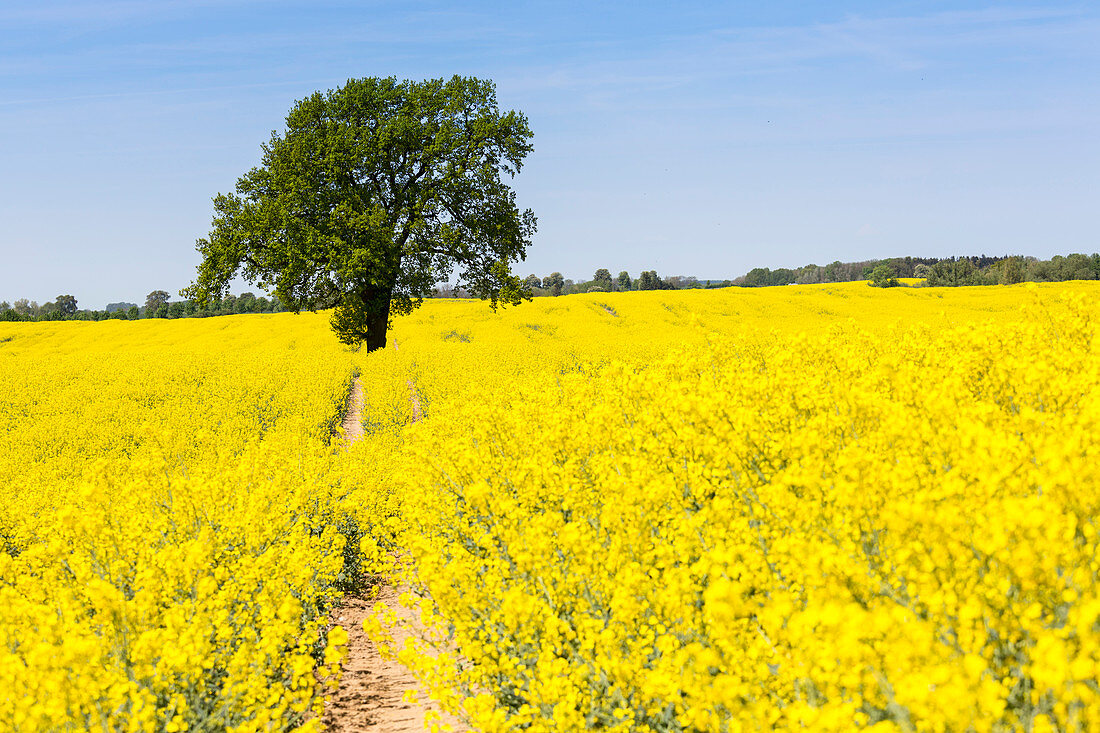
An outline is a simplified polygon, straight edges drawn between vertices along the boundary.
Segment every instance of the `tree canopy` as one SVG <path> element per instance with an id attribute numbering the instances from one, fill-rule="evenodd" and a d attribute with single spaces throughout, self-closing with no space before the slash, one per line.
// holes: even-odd
<path id="1" fill-rule="evenodd" d="M 870 281 L 873 286 L 885 288 L 898 286 L 899 282 L 896 276 L 895 270 L 889 265 L 883 264 L 875 267 L 870 276 Z"/>
<path id="2" fill-rule="evenodd" d="M 77 312 L 77 299 L 70 294 L 58 295 L 55 300 L 56 308 L 63 316 L 71 316 Z"/>
<path id="3" fill-rule="evenodd" d="M 169 292 L 162 290 L 154 290 L 147 295 L 145 303 L 145 311 L 148 317 L 154 315 L 162 308 L 166 306 L 169 300 Z"/>
<path id="4" fill-rule="evenodd" d="M 183 294 L 201 303 L 221 297 L 236 274 L 270 291 L 291 310 L 335 308 L 331 323 L 341 341 L 354 345 L 366 341 L 369 350 L 384 347 L 391 315 L 408 313 L 458 268 L 460 286 L 496 305 L 517 303 L 527 296 L 522 281 L 511 273 L 510 263 L 523 259 L 537 225 L 532 211 L 518 211 L 514 194 L 501 175 L 515 176 L 532 147 L 527 119 L 518 111 L 499 112 L 493 82 L 456 76 L 448 80 L 398 81 L 394 78 L 350 79 L 344 87 L 298 101 L 287 116 L 285 132 L 274 132 L 263 150 L 262 164 L 238 179 L 235 193 L 217 195 L 211 233 L 196 244 L 203 258 L 196 280 Z"/>
<path id="5" fill-rule="evenodd" d="M 612 290 L 613 284 L 609 270 L 605 268 L 600 268 L 595 271 L 593 279 L 593 284 L 597 287 L 601 288 L 606 291 Z"/>

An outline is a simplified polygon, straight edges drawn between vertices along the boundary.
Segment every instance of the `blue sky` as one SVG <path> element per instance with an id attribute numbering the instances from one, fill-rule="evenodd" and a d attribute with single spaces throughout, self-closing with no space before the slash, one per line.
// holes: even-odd
<path id="1" fill-rule="evenodd" d="M 1091 253 L 1100 249 L 1100 7 L 1094 3 L 936 2 L 608 2 L 345 2 L 5 0 L 0 8 L 0 299 L 48 299 L 71 292 L 85 308 L 122 300 L 141 302 L 151 289 L 177 291 L 191 281 L 198 258 L 193 241 L 208 232 L 213 198 L 259 160 L 260 146 L 298 98 L 368 75 L 417 79 L 463 74 L 495 79 L 501 108 L 523 110 L 533 128 L 535 149 L 515 184 L 522 206 L 534 208 L 540 228 L 521 272 L 587 278 L 597 267 L 721 278 L 752 269 L 902 255 Z"/>

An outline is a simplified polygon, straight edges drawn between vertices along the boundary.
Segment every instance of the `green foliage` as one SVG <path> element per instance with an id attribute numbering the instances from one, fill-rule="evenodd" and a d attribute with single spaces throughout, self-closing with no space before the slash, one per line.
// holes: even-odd
<path id="1" fill-rule="evenodd" d="M 952 260 L 943 260 L 932 265 L 926 280 L 926 286 L 965 286 L 986 284 L 986 280 L 969 259 L 961 258 Z"/>
<path id="2" fill-rule="evenodd" d="M 894 269 L 888 265 L 877 265 L 872 271 L 869 279 L 872 286 L 885 288 L 898 286 L 899 282 L 896 276 Z"/>
<path id="3" fill-rule="evenodd" d="M 1070 254 L 1066 256 L 1055 256 L 1048 260 L 1019 256 L 988 256 L 983 254 L 975 256 L 941 258 L 903 257 L 855 262 L 835 261 L 823 267 L 811 264 L 793 270 L 757 268 L 735 280 L 734 284 L 745 286 L 760 286 L 844 282 L 870 278 L 877 267 L 883 265 L 891 267 L 896 278 L 923 278 L 929 286 L 950 286 L 1012 284 L 1023 282 L 1046 282 L 1100 279 L 1100 255 Z"/>
<path id="4" fill-rule="evenodd" d="M 196 242 L 203 259 L 195 283 L 184 292 L 202 305 L 221 296 L 237 273 L 275 294 L 291 310 L 335 307 L 332 323 L 340 339 L 348 344 L 366 340 L 369 350 L 384 346 L 390 317 L 410 312 L 458 267 L 460 285 L 472 295 L 490 300 L 491 306 L 518 303 L 529 295 L 508 264 L 523 258 L 537 224 L 531 210 L 518 211 L 513 191 L 502 181 L 502 174 L 515 176 L 532 147 L 526 117 L 514 111 L 499 112 L 493 82 L 456 76 L 447 81 L 399 82 L 393 78 L 360 78 L 326 94 L 316 93 L 296 103 L 286 119 L 286 131 L 274 134 L 263 148 L 263 163 L 239 179 L 235 193 L 217 195 L 211 235 Z"/>
<path id="5" fill-rule="evenodd" d="M 168 292 L 161 290 L 154 290 L 147 295 L 144 312 L 146 317 L 157 317 L 162 307 L 167 304 L 169 297 Z"/>
<path id="6" fill-rule="evenodd" d="M 592 284 L 604 291 L 611 291 L 613 288 L 613 284 L 611 275 L 608 269 L 604 268 L 598 268 L 595 272 Z"/>
<path id="7" fill-rule="evenodd" d="M 469 332 L 461 332 L 456 329 L 452 329 L 452 330 L 442 335 L 442 340 L 447 341 L 451 341 L 463 343 L 468 343 L 472 340 Z"/>
<path id="8" fill-rule="evenodd" d="M 359 292 L 350 292 L 345 296 L 341 305 L 334 310 L 330 319 L 331 326 L 338 339 L 347 346 L 356 346 L 369 337 L 367 325 L 370 321 L 375 307 L 385 307 L 388 315 L 389 303 L 381 304 L 372 304 L 365 301 Z"/>
<path id="9" fill-rule="evenodd" d="M 365 533 L 355 517 L 348 514 L 341 514 L 336 521 L 336 525 L 340 533 L 344 538 L 343 551 L 343 564 L 335 583 L 337 589 L 346 594 L 357 595 L 366 589 L 370 579 L 366 576 L 367 566 L 361 550 L 361 542 Z"/>
<path id="10" fill-rule="evenodd" d="M 748 287 L 778 286 L 790 284 L 796 282 L 796 274 L 792 270 L 785 268 L 779 268 L 775 270 L 771 270 L 768 268 L 753 268 L 744 278 L 742 285 Z"/>
<path id="11" fill-rule="evenodd" d="M 1001 284 L 1015 284 L 1024 281 L 1026 274 L 1026 264 L 1023 257 L 1015 256 L 1007 258 L 1000 263 L 998 275 Z"/>
<path id="12" fill-rule="evenodd" d="M 655 270 L 649 271 L 642 271 L 639 276 L 634 282 L 634 288 L 637 290 L 663 290 L 672 289 L 671 285 L 660 278 Z"/>
<path id="13" fill-rule="evenodd" d="M 59 295 L 55 300 L 56 310 L 64 317 L 69 317 L 73 315 L 77 312 L 77 301 L 75 297 L 70 294 L 68 295 Z"/>
<path id="14" fill-rule="evenodd" d="M 550 291 L 551 296 L 561 296 L 565 281 L 561 272 L 554 272 L 542 279 L 542 287 Z"/>
<path id="15" fill-rule="evenodd" d="M 556 285 L 560 286 L 564 284 L 564 278 L 561 272 L 554 272 L 544 278 L 542 282 L 542 287 L 547 289 L 552 288 Z"/>

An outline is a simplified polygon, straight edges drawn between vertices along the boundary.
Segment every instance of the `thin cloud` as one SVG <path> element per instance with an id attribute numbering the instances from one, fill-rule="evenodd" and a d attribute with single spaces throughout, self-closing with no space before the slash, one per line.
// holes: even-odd
<path id="1" fill-rule="evenodd" d="M 0 100 L 0 108 L 21 106 L 44 105 L 81 101 L 94 101 L 125 98 L 155 97 L 194 94 L 207 94 L 211 92 L 308 86 L 331 83 L 331 80 L 286 80 L 275 82 L 184 87 L 169 89 L 151 89 L 64 96 L 32 98 L 12 100 Z"/>
<path id="2" fill-rule="evenodd" d="M 110 23 L 127 22 L 142 18 L 161 19 L 176 13 L 191 13 L 195 10 L 259 4 L 264 0 L 115 0 L 111 2 L 54 2 L 44 1 L 23 5 L 7 4 L 0 7 L 0 26 L 61 25 L 68 27 L 80 23 Z"/>

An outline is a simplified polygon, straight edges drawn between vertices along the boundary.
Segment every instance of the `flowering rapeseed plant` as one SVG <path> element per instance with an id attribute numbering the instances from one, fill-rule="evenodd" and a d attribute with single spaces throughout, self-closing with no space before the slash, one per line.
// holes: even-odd
<path id="1" fill-rule="evenodd" d="M 333 586 L 342 569 L 345 537 L 326 517 L 338 512 L 341 489 L 333 477 L 335 454 L 325 445 L 351 377 L 352 366 L 321 318 L 249 316 L 204 320 L 9 325 L 0 336 L 0 430 L 6 436 L 0 466 L 0 729 L 22 731 L 77 729 L 148 730 L 251 730 L 317 726 L 307 715 L 320 701 L 317 667 L 337 670 L 345 637 L 327 633 L 325 611 L 335 597 Z"/>
<path id="2" fill-rule="evenodd" d="M 393 570 L 418 591 L 428 632 L 422 642 L 394 649 L 446 703 L 484 730 L 851 730 L 1100 730 L 1100 599 L 1097 542 L 1100 367 L 1091 283 L 1053 288 L 949 292 L 826 288 L 694 295 L 623 298 L 615 304 L 617 324 L 579 298 L 567 304 L 577 321 L 544 317 L 562 332 L 585 318 L 593 336 L 562 339 L 575 354 L 537 345 L 545 326 L 528 335 L 538 364 L 507 356 L 505 329 L 469 328 L 469 340 L 416 343 L 409 323 L 407 374 L 430 404 L 429 419 L 405 429 L 393 542 L 409 554 Z M 851 312 L 846 300 L 879 307 L 855 319 L 801 317 L 802 330 L 784 320 L 788 310 Z M 749 311 L 752 298 L 774 304 L 772 322 L 714 317 L 715 309 Z M 382 608 L 367 630 L 382 639 L 395 618 Z M 610 340 L 615 327 L 636 339 L 645 330 L 651 342 Z M 691 344 L 668 351 L 667 342 L 678 338 Z M 444 351 L 464 359 L 448 369 Z"/>
<path id="3" fill-rule="evenodd" d="M 409 584 L 425 637 L 398 648 L 393 609 L 380 608 L 366 629 L 419 674 L 436 698 L 483 730 L 764 730 L 773 728 L 943 730 L 1098 730 L 1097 452 L 1100 370 L 1095 343 L 1095 284 L 1069 283 L 1034 288 L 878 289 L 856 284 L 748 290 L 628 293 L 546 298 L 497 315 L 463 301 L 434 301 L 394 325 L 394 348 L 366 355 L 339 347 L 321 315 L 248 316 L 174 321 L 0 324 L 0 727 L 5 729 L 248 730 L 316 729 L 322 698 L 337 680 L 348 637 L 325 618 L 342 589 L 366 573 Z M 363 440 L 347 450 L 333 432 L 354 373 L 364 386 Z"/>

